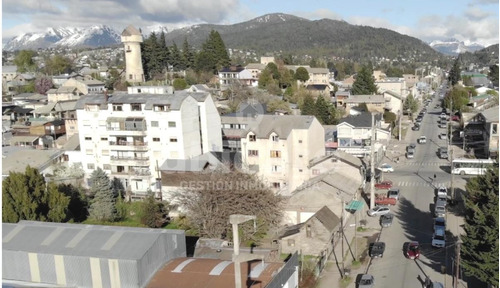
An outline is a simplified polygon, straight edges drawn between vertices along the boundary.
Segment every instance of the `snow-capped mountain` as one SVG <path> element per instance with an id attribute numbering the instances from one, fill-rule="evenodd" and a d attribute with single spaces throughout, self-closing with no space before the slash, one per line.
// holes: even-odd
<path id="1" fill-rule="evenodd" d="M 25 49 L 32 49 L 56 47 L 95 47 L 115 45 L 120 43 L 120 34 L 108 26 L 102 25 L 97 25 L 95 26 L 87 27 L 83 28 L 79 27 L 70 27 L 48 28 L 45 32 L 39 33 L 26 33 L 18 36 L 9 41 L 4 45 L 3 50 L 10 51 Z"/>
<path id="2" fill-rule="evenodd" d="M 469 41 L 461 41 L 452 38 L 444 41 L 440 40 L 435 40 L 429 43 L 432 48 L 437 51 L 447 55 L 455 56 L 461 53 L 468 52 L 474 52 L 481 49 L 486 48 L 478 43 L 472 43 Z"/>

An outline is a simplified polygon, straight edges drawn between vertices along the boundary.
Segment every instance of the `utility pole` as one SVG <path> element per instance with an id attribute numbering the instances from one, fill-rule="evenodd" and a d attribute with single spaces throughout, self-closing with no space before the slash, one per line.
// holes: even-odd
<path id="1" fill-rule="evenodd" d="M 345 276 L 345 269 L 344 264 L 345 260 L 344 245 L 344 226 L 343 222 L 344 214 L 342 210 L 341 221 L 341 228 L 340 226 L 341 232 L 341 236 L 342 240 L 341 244 L 342 256 L 342 280 Z M 342 199 L 342 206 L 344 206 L 343 201 Z"/>
<path id="2" fill-rule="evenodd" d="M 375 175 L 375 169 L 374 167 L 375 163 L 374 154 L 374 150 L 375 144 L 374 146 L 375 138 L 375 128 L 374 113 L 371 113 L 372 119 L 372 125 L 371 130 L 372 128 L 371 138 L 370 145 L 371 143 L 370 162 L 371 165 L 370 170 L 371 174 L 370 185 L 370 209 L 373 209 L 375 205 L 375 191 L 374 187 Z"/>
<path id="3" fill-rule="evenodd" d="M 461 243 L 458 241 L 457 240 L 456 253 L 456 259 L 455 263 L 456 265 L 454 278 L 454 288 L 457 288 L 458 286 L 459 275 L 460 267 L 460 248 Z"/>

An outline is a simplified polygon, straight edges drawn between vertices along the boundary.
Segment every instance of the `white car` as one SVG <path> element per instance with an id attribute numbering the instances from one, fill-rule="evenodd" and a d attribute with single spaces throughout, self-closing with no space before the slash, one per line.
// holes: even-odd
<path id="1" fill-rule="evenodd" d="M 439 135 L 439 139 L 446 140 L 447 138 L 447 134 L 446 133 L 442 133 L 440 134 Z"/>
<path id="2" fill-rule="evenodd" d="M 426 142 L 426 136 L 422 136 L 418 138 L 417 143 L 421 144 L 425 144 Z"/>
<path id="3" fill-rule="evenodd" d="M 370 216 L 384 215 L 389 213 L 390 211 L 391 210 L 387 207 L 385 206 L 375 206 L 375 207 L 367 211 L 367 214 Z"/>
<path id="4" fill-rule="evenodd" d="M 437 196 L 440 197 L 446 197 L 448 196 L 447 189 L 446 187 L 440 186 L 442 187 L 438 187 L 437 192 Z"/>
<path id="5" fill-rule="evenodd" d="M 441 113 L 440 116 L 441 119 L 446 119 L 447 117 L 448 116 L 444 113 Z"/>
<path id="6" fill-rule="evenodd" d="M 446 238 L 445 233 L 445 229 L 443 228 L 441 229 L 437 229 L 434 233 L 432 239 L 431 245 L 434 247 L 440 248 L 444 248 L 445 246 Z"/>
<path id="7" fill-rule="evenodd" d="M 378 169 L 379 169 L 383 172 L 388 172 L 386 173 L 394 172 L 394 170 L 392 166 L 386 163 L 382 164 Z"/>

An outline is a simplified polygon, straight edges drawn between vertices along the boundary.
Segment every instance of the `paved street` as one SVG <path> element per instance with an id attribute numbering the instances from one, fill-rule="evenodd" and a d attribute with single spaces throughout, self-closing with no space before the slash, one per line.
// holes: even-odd
<path id="1" fill-rule="evenodd" d="M 378 223 L 378 217 L 367 217 L 364 209 L 358 217 L 367 220 L 367 232 L 358 237 L 368 238 L 372 243 L 379 236 L 379 241 L 386 242 L 386 250 L 383 258 L 373 259 L 352 273 L 353 283 L 346 287 L 356 287 L 354 281 L 358 273 L 366 273 L 374 275 L 377 287 L 422 287 L 426 276 L 433 281 L 441 282 L 447 287 L 453 287 L 453 282 L 455 246 L 458 234 L 462 233 L 460 225 L 464 222 L 460 213 L 461 204 L 448 208 L 447 219 L 446 249 L 438 249 L 431 246 L 433 228 L 435 188 L 442 186 L 450 188 L 452 180 L 456 194 L 455 198 L 460 199 L 459 194 L 464 191 L 466 180 L 456 174 L 453 179 L 449 172 L 450 162 L 446 159 L 439 159 L 437 152 L 438 148 L 447 145 L 447 141 L 437 138 L 443 129 L 438 128 L 437 122 L 442 109 L 433 108 L 439 100 L 433 99 L 423 120 L 420 131 L 409 130 L 404 140 L 390 147 L 386 162 L 394 166 L 395 173 L 384 173 L 383 180 L 391 180 L 394 186 L 401 189 L 401 198 L 397 206 L 391 206 L 392 213 L 396 216 L 391 227 L 381 229 Z M 332 268 L 326 269 L 321 278 L 319 288 L 336 287 L 341 274 L 334 263 Z M 405 257 L 403 251 L 404 242 L 417 241 L 421 244 L 421 257 L 417 260 L 410 260 Z M 404 154 L 405 147 L 410 143 L 416 143 L 419 136 L 427 136 L 427 144 L 417 144 L 415 159 L 405 159 Z M 347 231 L 346 238 L 350 240 L 355 234 L 351 231 Z M 397 156 L 401 157 L 399 163 L 393 161 Z M 461 283 L 457 287 L 467 287 Z M 350 222 L 354 221 L 351 216 Z"/>

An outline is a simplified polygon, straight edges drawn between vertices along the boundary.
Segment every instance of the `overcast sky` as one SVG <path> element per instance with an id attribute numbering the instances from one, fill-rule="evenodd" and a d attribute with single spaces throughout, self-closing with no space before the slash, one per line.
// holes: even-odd
<path id="1" fill-rule="evenodd" d="M 462 41 L 479 43 L 485 46 L 499 43 L 499 0 L 350 0 L 352 1 L 319 0 L 2 0 L 2 42 L 24 33 L 45 31 L 48 27 L 81 27 L 101 24 L 111 26 L 119 32 L 131 24 L 137 27 L 145 27 L 157 25 L 165 26 L 170 29 L 201 23 L 222 24 L 232 24 L 241 22 L 270 13 L 284 13 L 302 17 L 312 20 L 327 18 L 345 21 L 352 24 L 386 28 L 427 41 L 455 38 Z"/>

